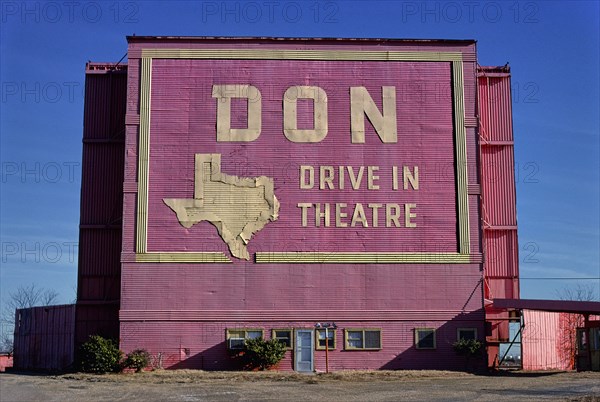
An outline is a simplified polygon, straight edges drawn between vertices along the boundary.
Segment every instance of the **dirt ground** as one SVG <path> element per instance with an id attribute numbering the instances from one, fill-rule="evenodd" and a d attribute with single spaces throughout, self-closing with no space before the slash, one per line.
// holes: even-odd
<path id="1" fill-rule="evenodd" d="M 441 401 L 478 401 L 551 400 L 600 402 L 600 373 L 515 372 L 480 375 L 440 371 L 357 371 L 310 375 L 276 372 L 207 372 L 191 370 L 160 371 L 140 373 L 96 375 L 82 374 L 46 375 L 14 372 L 0 373 L 0 401 L 132 401 L 136 400 L 155 401 L 384 401 L 420 401 L 424 400 Z"/>

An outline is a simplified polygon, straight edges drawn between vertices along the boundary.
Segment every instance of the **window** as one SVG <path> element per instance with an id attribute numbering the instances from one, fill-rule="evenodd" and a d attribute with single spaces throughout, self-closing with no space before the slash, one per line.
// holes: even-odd
<path id="1" fill-rule="evenodd" d="M 326 345 L 326 341 L 325 337 L 326 331 L 325 329 L 316 329 L 316 336 L 317 339 L 316 344 L 316 349 L 321 350 L 325 350 Z M 335 329 L 327 329 L 327 338 L 328 338 L 327 342 L 328 350 L 334 350 L 336 346 L 336 333 Z"/>
<path id="2" fill-rule="evenodd" d="M 600 351 L 600 328 L 591 328 L 589 329 L 590 337 L 590 346 L 592 351 Z"/>
<path id="3" fill-rule="evenodd" d="M 576 329 L 577 349 L 578 353 L 580 353 L 587 352 L 587 348 L 588 344 L 587 340 L 587 336 L 586 332 L 584 328 L 578 328 Z"/>
<path id="4" fill-rule="evenodd" d="M 291 329 L 273 329 L 272 332 L 272 336 L 271 334 L 272 339 L 276 339 L 281 342 L 285 344 L 287 349 L 292 349 L 293 347 L 293 338 L 292 333 L 293 333 Z"/>
<path id="5" fill-rule="evenodd" d="M 458 340 L 462 339 L 469 340 L 477 340 L 477 332 L 476 328 L 459 328 L 457 331 L 457 338 Z"/>
<path id="6" fill-rule="evenodd" d="M 345 349 L 348 350 L 377 350 L 381 349 L 381 329 L 345 329 L 346 340 Z"/>
<path id="7" fill-rule="evenodd" d="M 243 349 L 245 341 L 245 339 L 263 338 L 263 329 L 227 329 L 227 344 L 229 349 Z"/>
<path id="8" fill-rule="evenodd" d="M 415 328 L 415 344 L 417 349 L 436 349 L 435 333 L 435 329 L 431 328 Z"/>

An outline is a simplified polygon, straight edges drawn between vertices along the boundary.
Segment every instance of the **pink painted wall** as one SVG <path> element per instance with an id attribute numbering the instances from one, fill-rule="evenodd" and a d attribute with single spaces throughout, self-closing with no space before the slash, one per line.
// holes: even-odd
<path id="1" fill-rule="evenodd" d="M 481 331 L 483 318 L 482 313 L 457 319 L 448 313 L 437 313 L 437 318 L 430 314 L 407 314 L 402 320 L 399 315 L 388 320 L 368 319 L 359 316 L 353 321 L 339 321 L 336 333 L 336 350 L 329 350 L 329 367 L 334 370 L 355 369 L 437 369 L 466 370 L 467 362 L 453 351 L 452 343 L 456 341 L 457 328 L 474 327 Z M 162 356 L 163 367 L 178 368 L 191 368 L 207 370 L 223 370 L 241 367 L 239 362 L 227 350 L 225 340 L 226 329 L 243 328 L 263 329 L 265 339 L 271 339 L 271 329 L 294 328 L 313 328 L 314 322 L 274 319 L 261 316 L 250 321 L 246 317 L 228 321 L 214 320 L 203 322 L 164 321 L 150 322 L 130 322 L 122 323 L 122 348 L 129 350 L 145 346 L 153 357 Z M 368 351 L 344 350 L 344 328 L 360 328 L 366 325 L 372 328 L 382 328 L 382 350 Z M 423 327 L 436 328 L 436 350 L 419 350 L 414 347 L 414 329 Z M 294 366 L 293 351 L 287 351 L 285 356 L 278 366 L 279 370 L 292 371 Z M 315 367 L 316 371 L 325 371 L 325 350 L 314 350 Z M 485 367 L 485 361 L 473 359 L 468 365 L 468 369 Z M 313 318 L 324 317 L 328 315 L 313 313 Z"/>
<path id="2" fill-rule="evenodd" d="M 262 251 L 457 251 L 456 209 L 450 64 L 446 62 L 377 62 L 166 60 L 153 60 L 150 141 L 150 186 L 148 232 L 148 251 L 229 251 L 211 224 L 204 222 L 185 230 L 161 198 L 193 197 L 193 153 L 222 153 L 221 172 L 249 177 L 265 175 L 275 178 L 275 193 L 282 203 L 279 221 L 271 222 L 250 241 L 249 252 Z M 130 37 L 129 57 L 124 196 L 120 326 L 121 347 L 126 351 L 141 347 L 170 356 L 167 365 L 177 367 L 233 368 L 235 364 L 226 358 L 225 329 L 233 327 L 264 328 L 268 338 L 271 328 L 285 327 L 308 328 L 318 321 L 335 321 L 338 326 L 338 345 L 343 345 L 343 328 L 382 328 L 383 350 L 375 352 L 333 351 L 334 368 L 462 368 L 450 346 L 459 327 L 474 327 L 484 337 L 481 264 L 257 264 L 232 258 L 233 264 L 134 263 L 136 205 L 140 59 L 142 48 L 223 48 L 460 51 L 464 53 L 465 107 L 470 196 L 471 253 L 481 253 L 476 133 L 475 124 L 476 59 L 474 42 L 331 41 L 147 39 Z M 417 228 L 301 228 L 299 202 L 371 202 L 418 203 Z M 263 129 L 258 141 L 242 144 L 216 143 L 215 120 L 216 100 L 211 97 L 212 84 L 250 83 L 260 88 L 263 98 Z M 282 131 L 282 95 L 290 85 L 314 85 L 322 87 L 329 95 L 329 136 L 319 144 L 295 144 L 286 140 Z M 381 85 L 397 86 L 398 144 L 382 144 L 367 121 L 366 144 L 350 144 L 349 86 L 366 86 L 377 104 L 381 107 Z M 380 165 L 380 191 L 298 190 L 298 165 Z M 390 167 L 417 164 L 421 174 L 420 191 L 390 191 Z M 414 327 L 438 327 L 438 350 L 426 351 L 414 350 Z M 179 365 L 180 348 L 190 349 L 190 359 Z M 299 107 L 299 121 L 307 121 L 311 110 Z"/>
<path id="3" fill-rule="evenodd" d="M 561 317 L 565 313 L 561 313 L 527 310 L 523 310 L 523 317 L 525 325 L 522 336 L 522 349 L 523 369 L 528 370 L 570 370 L 573 368 L 574 356 L 569 356 L 568 347 L 565 343 L 569 333 L 565 332 L 564 323 L 561 326 Z M 575 330 L 573 327 L 571 336 L 575 339 Z"/>

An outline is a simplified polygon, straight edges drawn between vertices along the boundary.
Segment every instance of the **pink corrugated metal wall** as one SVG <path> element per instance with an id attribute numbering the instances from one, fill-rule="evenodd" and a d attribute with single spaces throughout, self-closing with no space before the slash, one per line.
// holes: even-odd
<path id="1" fill-rule="evenodd" d="M 576 324 L 570 329 L 564 328 L 565 314 L 563 313 L 528 310 L 523 310 L 523 317 L 525 326 L 523 331 L 522 338 L 523 370 L 568 370 L 573 369 L 574 355 L 565 343 L 568 333 L 570 331 L 574 341 Z M 581 324 L 583 324 L 583 318 L 581 318 Z M 561 326 L 561 317 L 563 322 Z M 568 316 L 576 316 L 572 314 Z"/>
<path id="2" fill-rule="evenodd" d="M 484 297 L 488 302 L 494 298 L 519 298 L 519 269 L 517 233 L 514 146 L 512 124 L 510 69 L 506 67 L 480 67 L 478 71 L 478 101 L 481 189 L 481 206 L 484 253 Z M 488 307 L 485 312 L 490 331 L 487 335 L 488 349 L 490 365 L 497 359 L 497 344 L 508 341 L 508 326 L 509 316 L 507 312 L 492 309 Z"/>
<path id="3" fill-rule="evenodd" d="M 73 363 L 74 357 L 75 309 L 75 305 L 60 305 L 54 306 L 35 307 L 26 309 L 18 309 L 16 313 L 14 339 L 14 367 L 20 369 L 64 370 Z"/>
<path id="4" fill-rule="evenodd" d="M 329 351 L 329 366 L 335 370 L 352 369 L 411 369 L 417 367 L 424 369 L 465 370 L 465 360 L 457 356 L 452 348 L 458 328 L 473 327 L 482 330 L 483 313 L 464 317 L 453 317 L 451 313 L 440 313 L 435 317 L 426 318 L 417 312 L 411 317 L 390 316 L 387 320 L 367 319 L 353 315 L 355 321 L 336 321 L 338 328 L 335 332 L 336 348 Z M 246 328 L 264 329 L 264 338 L 271 339 L 271 329 L 292 328 L 312 328 L 312 322 L 277 319 L 271 319 L 262 315 L 254 318 L 242 314 L 237 320 L 224 321 L 212 318 L 202 322 L 188 322 L 181 320 L 168 321 L 162 320 L 154 321 L 125 321 L 122 325 L 122 349 L 129 350 L 143 347 L 148 348 L 154 359 L 160 355 L 164 367 L 177 368 L 191 368 L 207 370 L 224 370 L 241 367 L 228 352 L 224 337 L 226 329 L 239 328 L 242 321 Z M 383 328 L 382 337 L 383 350 L 365 351 L 352 351 L 344 350 L 344 328 L 360 328 L 366 325 L 375 328 Z M 437 348 L 433 350 L 417 350 L 414 346 L 414 327 L 427 327 L 436 329 Z M 316 371 L 325 371 L 325 350 L 314 350 L 315 367 Z M 293 352 L 289 350 L 277 368 L 288 371 L 293 370 Z M 311 314 L 316 321 L 328 316 L 317 310 Z M 340 317 L 337 312 L 331 312 L 329 317 Z M 309 312 L 305 312 L 304 318 L 312 316 Z M 484 367 L 482 363 L 475 364 L 480 368 Z"/>
<path id="5" fill-rule="evenodd" d="M 127 91 L 127 74 L 126 65 L 90 63 L 86 67 L 86 84 L 84 118 L 82 174 L 78 274 L 78 287 L 76 329 L 76 344 L 84 343 L 90 335 L 97 334 L 118 339 L 118 314 L 120 291 L 120 264 L 124 159 L 125 111 Z"/>
<path id="6" fill-rule="evenodd" d="M 436 167 L 454 165 L 452 122 L 451 71 L 447 62 L 405 62 L 401 63 L 286 60 L 196 60 L 157 59 L 153 61 L 150 166 L 148 210 L 148 251 L 184 251 L 227 250 L 221 238 L 208 222 L 197 224 L 205 230 L 186 230 L 163 202 L 163 198 L 184 198 L 194 192 L 194 153 L 222 153 L 220 171 L 245 177 L 268 176 L 277 178 L 277 196 L 281 203 L 278 220 L 261 231 L 249 245 L 250 252 L 268 250 L 297 251 L 300 243 L 304 249 L 330 251 L 380 251 L 415 250 L 434 252 L 456 252 L 456 214 L 447 207 L 456 205 L 456 186 L 453 169 L 447 169 L 448 178 L 434 180 Z M 350 202 L 366 197 L 373 202 L 414 202 L 426 212 L 415 219 L 418 230 L 399 230 L 382 226 L 362 235 L 366 244 L 359 247 L 355 231 L 312 226 L 298 228 L 298 202 L 314 201 L 323 203 Z M 242 71 L 244 79 L 251 77 L 252 84 L 262 90 L 262 124 L 260 137 L 255 141 L 241 145 L 215 141 L 213 134 L 216 118 L 216 103 L 211 97 L 213 83 L 229 82 L 229 75 Z M 293 78 L 312 76 L 313 83 L 329 94 L 328 109 L 328 135 L 321 142 L 308 144 L 293 144 L 282 134 L 282 97 Z M 366 144 L 350 144 L 349 125 L 350 119 L 349 88 L 359 82 L 370 88 L 376 103 L 381 107 L 381 86 L 392 83 L 398 88 L 398 144 L 382 144 L 375 134 L 368 131 Z M 342 190 L 309 192 L 293 184 L 299 165 L 351 165 L 355 167 L 374 165 L 379 167 L 380 189 L 376 191 L 354 190 L 348 185 Z M 419 165 L 422 174 L 432 178 L 417 191 L 397 191 L 383 183 L 391 182 L 391 165 L 400 162 L 409 165 Z M 419 94 L 425 89 L 409 85 L 419 80 L 440 91 L 436 96 Z M 269 230 L 272 225 L 295 228 L 286 232 Z M 418 102 L 411 100 L 420 95 L 425 98 Z M 438 135 L 425 136 L 422 132 L 434 132 Z M 304 116 L 312 119 L 312 110 Z M 184 141 L 186 145 L 186 152 L 180 146 Z"/>
<path id="7" fill-rule="evenodd" d="M 131 37 L 128 55 L 128 83 L 120 327 L 121 347 L 126 351 L 141 347 L 163 357 L 164 366 L 215 369 L 235 368 L 235 363 L 226 352 L 225 333 L 226 328 L 263 328 L 268 339 L 272 328 L 312 328 L 317 321 L 336 321 L 338 348 L 330 354 L 332 369 L 383 368 L 465 368 L 452 349 L 459 328 L 475 328 L 481 339 L 484 329 L 479 202 L 480 192 L 475 112 L 477 71 L 474 41 L 447 42 L 233 39 L 171 39 Z M 252 49 L 461 52 L 464 81 L 469 210 L 472 264 L 259 264 L 233 259 L 233 264 L 159 263 L 135 263 L 138 133 L 140 118 L 140 77 L 142 49 Z M 264 175 L 276 178 L 276 191 L 282 202 L 279 220 L 256 235 L 249 245 L 250 251 L 326 250 L 330 245 L 337 251 L 457 251 L 455 180 L 450 63 L 428 62 L 347 62 L 260 60 L 207 60 L 155 58 L 152 65 L 152 86 L 149 194 L 148 247 L 150 251 L 222 251 L 229 256 L 226 246 L 207 222 L 185 231 L 162 201 L 163 197 L 184 197 L 193 192 L 193 153 L 222 153 L 222 172 L 249 177 Z M 335 238 L 331 229 L 298 228 L 290 217 L 301 193 L 291 187 L 294 171 L 286 172 L 284 167 L 302 162 L 306 164 L 359 165 L 420 162 L 424 172 L 438 178 L 413 196 L 433 214 L 410 237 L 406 231 L 384 237 L 385 228 L 367 233 L 361 238 L 351 231 L 339 232 Z M 244 144 L 215 144 L 215 100 L 211 98 L 212 83 L 239 83 L 258 85 L 263 92 L 263 132 L 257 142 Z M 319 85 L 326 89 L 330 100 L 329 136 L 321 144 L 297 144 L 293 154 L 281 131 L 282 92 L 290 85 Z M 398 148 L 383 147 L 368 123 L 367 144 L 349 146 L 348 86 L 369 86 L 376 104 L 381 107 L 381 85 L 396 85 L 398 92 L 400 131 Z M 343 348 L 343 328 L 382 328 L 382 351 L 348 351 Z M 421 327 L 437 328 L 437 350 L 416 350 L 414 343 L 414 329 Z M 415 103 L 418 81 L 432 98 Z M 299 104 L 299 123 L 311 121 L 310 111 Z M 315 351 L 316 370 L 324 369 L 324 351 Z M 407 194 L 385 192 L 385 199 L 403 199 Z M 289 351 L 281 369 L 293 368 Z M 345 192 L 345 197 L 354 203 L 359 192 Z M 331 194 L 321 193 L 318 200 L 334 202 Z M 419 132 L 438 132 L 436 142 Z"/>

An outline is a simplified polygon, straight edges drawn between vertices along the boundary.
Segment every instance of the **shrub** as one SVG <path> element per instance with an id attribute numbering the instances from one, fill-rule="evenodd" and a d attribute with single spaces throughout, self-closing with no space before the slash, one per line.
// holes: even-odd
<path id="1" fill-rule="evenodd" d="M 110 339 L 106 339 L 98 335 L 92 335 L 88 341 L 79 347 L 78 360 L 78 365 L 80 370 L 84 372 L 96 373 L 117 372 L 121 370 L 120 362 L 124 353 L 118 347 L 115 341 Z"/>
<path id="2" fill-rule="evenodd" d="M 132 368 L 136 370 L 136 372 L 141 372 L 144 368 L 148 366 L 150 358 L 149 353 L 144 349 L 137 349 L 127 354 L 127 355 L 123 365 L 126 368 Z"/>
<path id="3" fill-rule="evenodd" d="M 245 351 L 244 356 L 246 359 L 248 366 L 253 369 L 256 368 L 263 370 L 276 364 L 283 359 L 286 351 L 286 345 L 276 339 L 266 340 L 259 338 L 253 339 L 246 339 L 244 350 Z"/>
<path id="4" fill-rule="evenodd" d="M 474 339 L 461 339 L 457 341 L 452 345 L 454 349 L 457 354 L 462 355 L 469 357 L 478 355 L 483 347 L 482 342 Z"/>

